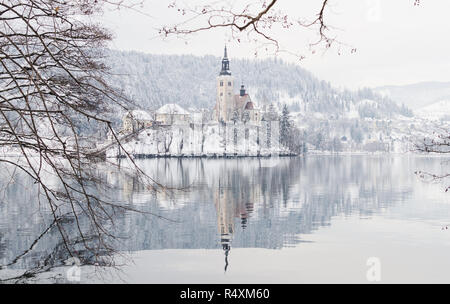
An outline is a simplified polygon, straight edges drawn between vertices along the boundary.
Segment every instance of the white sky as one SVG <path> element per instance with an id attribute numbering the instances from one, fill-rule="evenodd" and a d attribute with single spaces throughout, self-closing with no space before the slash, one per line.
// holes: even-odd
<path id="1" fill-rule="evenodd" d="M 290 61 L 294 61 L 320 78 L 329 81 L 335 86 L 342 86 L 353 88 L 364 86 L 399 85 L 423 81 L 450 81 L 450 0 L 421 0 L 420 6 L 414 6 L 414 0 L 330 0 L 330 5 L 325 16 L 327 23 L 337 29 L 332 32 L 341 41 L 351 46 L 343 49 L 340 56 L 337 49 L 311 54 L 306 46 L 311 36 L 306 31 L 284 31 L 274 30 L 283 48 L 307 55 L 300 63 L 296 57 L 282 53 L 278 56 Z M 165 40 L 158 37 L 158 29 L 165 25 L 170 25 L 182 20 L 177 12 L 166 7 L 171 1 L 145 0 L 145 5 L 139 11 L 125 10 L 104 13 L 102 22 L 114 32 L 116 36 L 110 47 L 123 50 L 134 50 L 148 53 L 167 54 L 222 55 L 224 42 L 229 47 L 229 57 L 254 58 L 256 45 L 230 41 L 230 31 L 216 30 L 190 36 L 186 40 L 173 37 Z M 279 0 L 275 7 L 288 13 L 293 17 L 302 17 L 311 19 L 317 11 L 318 0 L 290 0 L 289 0 Z M 220 2 L 222 1 L 178 0 L 181 5 L 196 2 Z M 236 6 L 256 0 L 229 0 Z M 356 54 L 349 54 L 352 47 L 357 49 Z M 259 52 L 259 57 L 268 56 L 262 52 Z"/>

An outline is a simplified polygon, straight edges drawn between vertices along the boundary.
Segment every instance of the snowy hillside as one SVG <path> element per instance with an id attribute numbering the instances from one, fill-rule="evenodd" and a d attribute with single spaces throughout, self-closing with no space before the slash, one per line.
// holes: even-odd
<path id="1" fill-rule="evenodd" d="M 112 81 L 118 88 L 122 88 L 131 99 L 145 109 L 156 109 L 163 105 L 174 103 L 186 108 L 212 108 L 216 101 L 216 78 L 219 74 L 221 58 L 212 56 L 201 57 L 189 55 L 156 55 L 133 52 L 110 51 L 108 62 L 114 75 Z M 279 59 L 253 60 L 233 59 L 231 50 L 229 50 L 231 72 L 235 80 L 235 85 L 239 86 L 244 83 L 253 101 L 257 102 L 260 106 L 272 103 L 279 104 L 288 104 L 292 111 L 314 112 L 325 113 L 341 116 L 346 114 L 350 108 L 357 106 L 361 100 L 373 100 L 372 105 L 365 105 L 361 112 L 362 115 L 385 117 L 404 112 L 402 108 L 390 100 L 379 95 L 368 89 L 353 92 L 345 90 L 341 91 L 334 88 L 328 83 L 320 80 L 298 65 L 286 63 Z"/>
<path id="2" fill-rule="evenodd" d="M 374 88 L 374 91 L 390 98 L 400 105 L 403 104 L 415 110 L 432 104 L 433 103 L 443 99 L 450 99 L 450 82 L 423 82 L 401 86 L 387 86 Z"/>
<path id="3" fill-rule="evenodd" d="M 450 99 L 444 99 L 446 100 L 441 100 L 424 107 L 419 108 L 419 109 L 414 111 L 415 115 L 424 118 L 434 120 L 438 120 L 443 119 L 450 120 Z"/>

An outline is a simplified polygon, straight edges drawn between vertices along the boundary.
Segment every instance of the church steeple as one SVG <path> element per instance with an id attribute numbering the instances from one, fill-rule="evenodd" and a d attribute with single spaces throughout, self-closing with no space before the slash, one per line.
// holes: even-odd
<path id="1" fill-rule="evenodd" d="M 225 44 L 224 52 L 224 56 L 222 62 L 222 67 L 221 71 L 219 75 L 231 75 L 231 72 L 229 68 L 229 62 L 227 54 L 227 48 Z"/>
<path id="2" fill-rule="evenodd" d="M 225 45 L 224 51 L 224 55 L 222 61 L 222 65 L 220 73 L 217 78 L 217 90 L 216 109 L 215 116 L 218 121 L 223 121 L 225 122 L 229 120 L 233 111 L 234 99 L 235 96 L 234 91 L 234 79 L 231 74 L 227 50 L 227 48 Z"/>
<path id="3" fill-rule="evenodd" d="M 246 95 L 246 92 L 244 84 L 242 83 L 240 91 L 240 96 L 242 97 Z"/>

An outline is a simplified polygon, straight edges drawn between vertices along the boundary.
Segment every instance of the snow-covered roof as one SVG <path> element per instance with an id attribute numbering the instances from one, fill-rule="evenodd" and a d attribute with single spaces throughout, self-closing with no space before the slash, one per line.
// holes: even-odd
<path id="1" fill-rule="evenodd" d="M 245 96 L 241 96 L 238 94 L 237 93 L 234 97 L 235 104 L 237 108 L 243 109 L 247 103 L 248 102 L 252 101 L 251 100 L 250 96 L 247 94 L 243 95 Z"/>
<path id="2" fill-rule="evenodd" d="M 156 114 L 178 114 L 183 115 L 188 114 L 190 113 L 178 105 L 176 104 L 166 104 L 158 109 L 156 112 Z"/>
<path id="3" fill-rule="evenodd" d="M 129 112 L 125 115 L 130 115 L 134 118 L 132 119 L 141 120 L 153 120 L 153 118 L 151 114 L 145 111 L 141 110 L 133 110 Z"/>

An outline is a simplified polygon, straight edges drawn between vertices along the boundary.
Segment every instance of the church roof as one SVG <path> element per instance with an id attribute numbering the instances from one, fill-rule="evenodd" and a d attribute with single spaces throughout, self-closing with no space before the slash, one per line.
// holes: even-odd
<path id="1" fill-rule="evenodd" d="M 153 118 L 151 114 L 143 110 L 132 110 L 128 112 L 127 111 L 126 116 L 131 116 L 133 119 L 138 120 L 153 120 Z"/>
<path id="2" fill-rule="evenodd" d="M 252 110 L 254 107 L 253 103 L 251 100 L 250 96 L 247 94 L 243 95 L 245 96 L 239 96 L 241 95 L 237 94 L 234 96 L 234 100 L 235 108 L 251 110 L 247 108 L 247 106 L 250 102 L 251 104 Z M 249 106 L 250 108 L 250 105 Z"/>
<path id="3" fill-rule="evenodd" d="M 189 114 L 189 112 L 180 106 L 176 104 L 166 104 L 158 109 L 155 113 L 158 114 L 172 114 L 185 115 Z"/>

